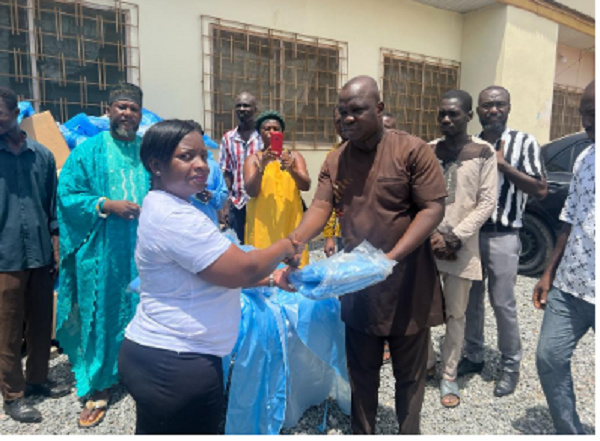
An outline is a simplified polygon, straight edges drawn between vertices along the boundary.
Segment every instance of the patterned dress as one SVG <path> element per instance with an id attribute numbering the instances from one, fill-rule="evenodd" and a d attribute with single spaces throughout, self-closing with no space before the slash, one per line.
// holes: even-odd
<path id="1" fill-rule="evenodd" d="M 139 158 L 141 138 L 126 142 L 116 140 L 106 131 L 80 144 L 68 158 L 59 177 L 57 205 L 60 241 L 60 267 L 57 309 L 57 339 L 69 358 L 75 377 L 78 397 L 85 396 L 116 384 L 118 380 L 117 361 L 126 326 L 134 315 L 138 300 L 137 295 L 127 291 L 127 286 L 137 275 L 134 257 L 138 219 L 127 221 L 113 214 L 104 219 L 99 216 L 96 208 L 99 198 L 104 196 L 112 200 L 128 200 L 140 205 L 150 186 L 149 176 Z"/>

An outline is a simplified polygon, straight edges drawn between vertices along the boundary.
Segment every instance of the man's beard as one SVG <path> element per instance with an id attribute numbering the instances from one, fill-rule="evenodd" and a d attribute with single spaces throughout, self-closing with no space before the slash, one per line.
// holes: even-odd
<path id="1" fill-rule="evenodd" d="M 117 123 L 115 124 L 111 124 L 111 131 L 115 134 L 120 138 L 127 139 L 134 139 L 136 135 L 137 131 L 137 127 L 136 129 L 126 129 L 122 127 Z"/>
<path id="2" fill-rule="evenodd" d="M 504 131 L 506 127 L 506 122 L 502 122 L 499 121 L 495 122 L 486 124 L 482 124 L 484 131 L 498 133 L 500 133 Z"/>

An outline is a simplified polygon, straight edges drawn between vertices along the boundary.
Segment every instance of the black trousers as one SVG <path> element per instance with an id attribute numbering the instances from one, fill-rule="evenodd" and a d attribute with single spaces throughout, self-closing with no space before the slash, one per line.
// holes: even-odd
<path id="1" fill-rule="evenodd" d="M 351 426 L 354 434 L 374 434 L 378 402 L 378 392 L 380 381 L 380 371 L 383 361 L 384 342 L 388 340 L 395 382 L 395 404 L 400 434 L 420 434 L 420 414 L 424 398 L 429 335 L 429 328 L 424 329 L 413 335 L 405 336 L 376 336 L 363 333 L 346 326 L 346 341 L 347 363 L 351 388 Z"/>
<path id="2" fill-rule="evenodd" d="M 246 212 L 246 205 L 241 209 L 236 208 L 229 200 L 230 207 L 229 208 L 229 227 L 235 231 L 241 244 L 245 244 L 245 234 Z"/>
<path id="3" fill-rule="evenodd" d="M 217 356 L 193 353 L 182 353 L 142 346 L 125 338 L 120 351 L 118 365 L 123 384 L 136 403 L 136 434 L 218 434 L 224 406 L 223 375 L 221 358 Z"/>

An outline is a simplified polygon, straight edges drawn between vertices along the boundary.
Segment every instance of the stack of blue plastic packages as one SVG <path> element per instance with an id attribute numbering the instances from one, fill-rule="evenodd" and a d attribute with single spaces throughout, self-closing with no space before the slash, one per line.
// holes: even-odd
<path id="1" fill-rule="evenodd" d="M 102 132 L 110 130 L 110 123 L 107 116 L 101 116 L 99 117 L 86 115 L 85 113 L 79 113 L 58 127 L 71 150 L 78 146 L 81 142 Z M 158 122 L 162 121 L 162 118 L 147 109 L 142 108 L 142 118 L 137 132 L 138 136 L 143 136 L 150 126 Z"/>
<path id="2" fill-rule="evenodd" d="M 106 115 L 98 117 L 94 116 L 90 116 L 84 113 L 79 113 L 67 121 L 63 124 L 57 124 L 60 131 L 70 150 L 72 150 L 84 141 L 104 131 L 108 131 L 110 127 L 109 119 Z M 145 108 L 142 108 L 142 115 L 140 125 L 137 132 L 138 136 L 142 137 L 149 128 L 154 124 L 163 120 L 161 117 Z M 18 118 L 18 124 L 24 119 L 37 113 L 29 101 L 23 101 L 18 103 L 18 107 L 20 111 Z M 219 150 L 219 145 L 204 133 L 203 139 L 207 147 L 215 150 Z"/>

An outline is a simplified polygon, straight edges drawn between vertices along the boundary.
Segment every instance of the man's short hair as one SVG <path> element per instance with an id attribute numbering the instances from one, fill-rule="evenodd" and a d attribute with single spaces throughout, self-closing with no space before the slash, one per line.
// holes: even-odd
<path id="1" fill-rule="evenodd" d="M 12 89 L 5 87 L 0 87 L 0 98 L 6 107 L 8 111 L 13 111 L 18 105 L 18 98 L 16 94 Z"/>
<path id="2" fill-rule="evenodd" d="M 452 99 L 456 99 L 460 102 L 462 110 L 466 113 L 472 111 L 472 96 L 467 92 L 463 90 L 455 89 L 456 90 L 451 90 L 447 92 L 442 95 L 441 100 L 447 99 L 448 100 Z"/>
<path id="3" fill-rule="evenodd" d="M 479 97 L 477 98 L 481 99 L 481 95 L 485 92 L 491 90 L 499 90 L 504 91 L 507 95 L 509 104 L 510 102 L 510 92 L 505 88 L 501 86 L 497 85 L 492 85 L 485 88 L 479 93 Z"/>

